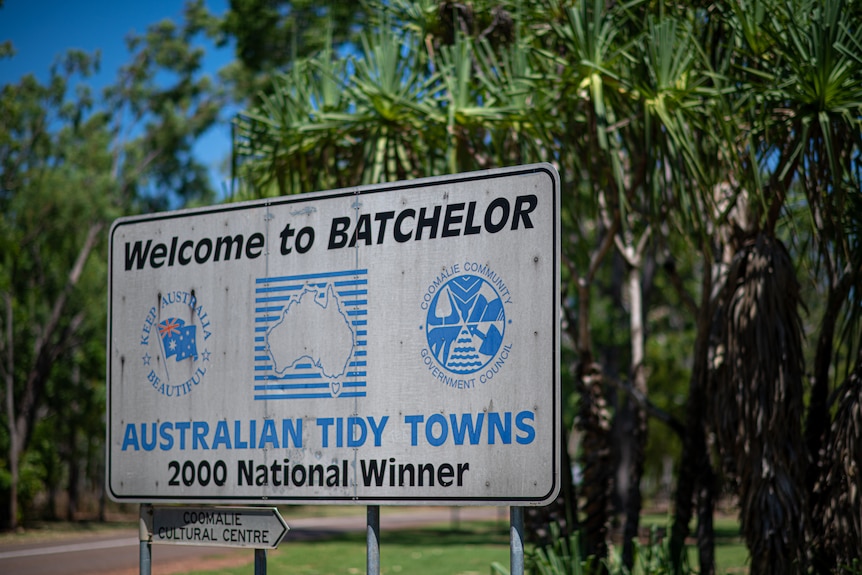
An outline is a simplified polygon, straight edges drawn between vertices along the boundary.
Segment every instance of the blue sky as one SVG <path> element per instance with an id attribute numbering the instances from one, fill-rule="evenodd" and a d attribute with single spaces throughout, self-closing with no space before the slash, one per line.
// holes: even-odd
<path id="1" fill-rule="evenodd" d="M 181 21 L 184 0 L 4 0 L 0 12 L 0 42 L 11 40 L 16 51 L 15 57 L 0 60 L 0 85 L 15 83 L 25 74 L 32 73 L 42 80 L 47 78 L 50 67 L 54 60 L 68 49 L 75 48 L 90 52 L 101 49 L 101 71 L 90 83 L 96 91 L 115 80 L 117 69 L 129 59 L 124 39 L 130 32 L 143 33 L 148 25 L 166 18 Z M 218 173 L 219 163 L 230 153 L 230 128 L 226 120 L 206 134 L 196 149 L 197 156 L 210 166 L 214 184 L 220 191 L 227 177 Z M 212 74 L 232 57 L 229 50 L 216 51 L 212 49 L 207 51 L 206 69 Z M 227 0 L 206 0 L 206 4 L 212 12 L 221 15 L 226 10 Z"/>

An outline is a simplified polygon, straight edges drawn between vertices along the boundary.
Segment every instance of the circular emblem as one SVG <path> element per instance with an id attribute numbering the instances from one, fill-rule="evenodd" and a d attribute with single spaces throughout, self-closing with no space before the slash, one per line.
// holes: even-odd
<path id="1" fill-rule="evenodd" d="M 495 287 L 481 276 L 465 274 L 450 279 L 436 293 L 428 306 L 425 328 L 428 348 L 439 364 L 448 371 L 457 374 L 471 374 L 479 371 L 494 359 L 501 347 L 505 332 L 506 318 L 503 300 Z"/>
<path id="2" fill-rule="evenodd" d="M 145 371 L 147 384 L 163 396 L 174 398 L 185 396 L 199 386 L 206 374 L 211 354 L 208 348 L 213 332 L 206 310 L 192 292 L 172 291 L 160 295 L 159 304 L 149 309 L 144 318 L 140 336 L 140 344 L 143 348 L 140 358 Z"/>

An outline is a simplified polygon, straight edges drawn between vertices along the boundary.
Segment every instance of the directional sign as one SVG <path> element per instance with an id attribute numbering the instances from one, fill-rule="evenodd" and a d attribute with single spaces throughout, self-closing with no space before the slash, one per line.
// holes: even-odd
<path id="1" fill-rule="evenodd" d="M 277 508 L 225 507 L 169 507 L 153 506 L 151 533 L 154 543 L 252 548 L 261 549 L 275 549 L 289 529 Z"/>
<path id="2" fill-rule="evenodd" d="M 324 503 L 329 504 L 542 505 L 553 499 L 560 488 L 559 298 L 560 294 L 560 188 L 558 172 L 548 163 L 125 218 L 116 221 L 110 230 L 107 441 L 107 479 L 110 496 L 119 501 L 190 503 Z"/>

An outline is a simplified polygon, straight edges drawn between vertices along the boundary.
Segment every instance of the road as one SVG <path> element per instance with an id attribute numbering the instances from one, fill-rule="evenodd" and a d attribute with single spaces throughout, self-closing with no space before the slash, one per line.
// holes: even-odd
<path id="1" fill-rule="evenodd" d="M 24 543 L 8 543 L 0 545 L 0 575 L 137 575 L 139 571 L 139 542 L 136 530 L 124 529 L 110 532 L 48 541 L 35 541 Z M 154 545 L 152 555 L 152 575 L 173 575 L 203 568 L 224 568 L 253 563 L 254 551 L 246 549 L 234 550 L 228 548 L 174 545 Z M 462 508 L 384 508 L 381 514 L 381 546 L 385 545 L 385 531 L 457 521 L 486 520 L 508 521 L 508 510 L 483 507 L 466 507 Z M 340 533 L 365 531 L 366 519 L 364 515 L 339 517 L 286 518 L 290 530 L 280 545 L 323 538 Z"/>

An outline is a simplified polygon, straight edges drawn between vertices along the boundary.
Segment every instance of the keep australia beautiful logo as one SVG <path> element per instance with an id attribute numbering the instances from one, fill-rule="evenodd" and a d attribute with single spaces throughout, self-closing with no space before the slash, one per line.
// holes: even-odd
<path id="1" fill-rule="evenodd" d="M 160 295 L 159 303 L 148 310 L 144 318 L 140 334 L 141 362 L 147 373 L 147 384 L 160 394 L 172 398 L 182 397 L 190 393 L 201 384 L 207 372 L 211 354 L 207 344 L 214 333 L 205 307 L 197 299 L 193 292 L 171 291 Z"/>
<path id="2" fill-rule="evenodd" d="M 504 366 L 512 350 L 512 345 L 506 343 L 506 328 L 512 319 L 507 319 L 506 306 L 512 303 L 510 292 L 503 279 L 487 265 L 474 262 L 465 262 L 450 265 L 428 285 L 420 305 L 425 314 L 425 331 L 427 346 L 421 350 L 422 361 L 433 377 L 449 387 L 460 389 L 470 389 L 489 383 Z"/>

